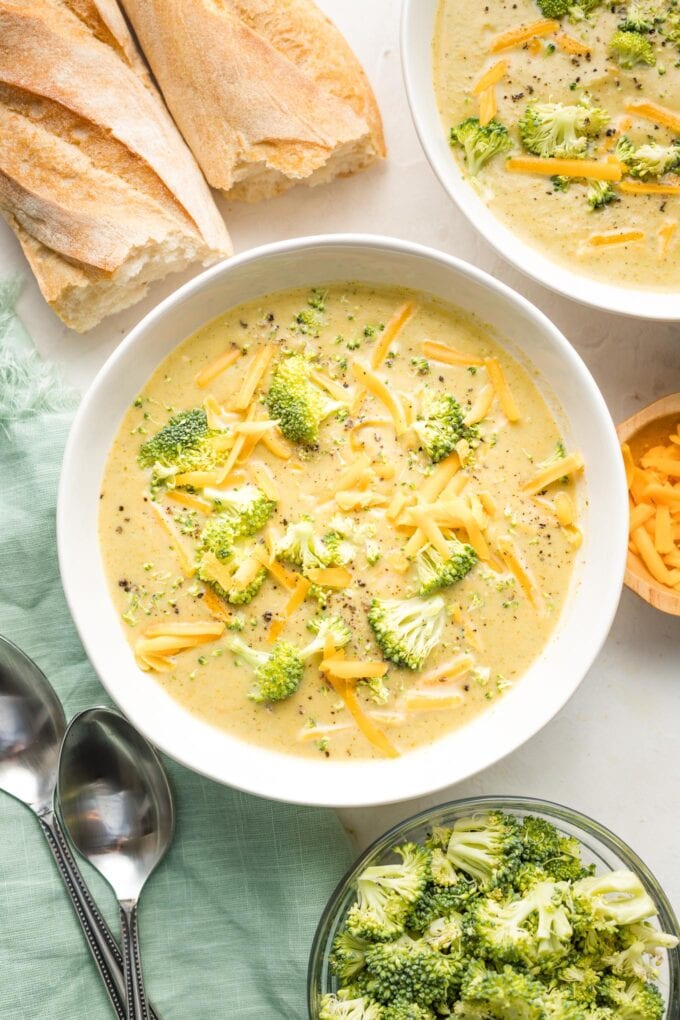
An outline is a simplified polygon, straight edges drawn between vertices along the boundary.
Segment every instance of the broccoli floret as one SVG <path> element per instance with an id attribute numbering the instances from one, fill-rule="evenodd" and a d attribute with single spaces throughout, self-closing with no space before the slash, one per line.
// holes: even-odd
<path id="1" fill-rule="evenodd" d="M 459 951 L 462 935 L 461 914 L 452 911 L 450 915 L 435 919 L 427 928 L 423 934 L 423 940 L 431 948 L 441 952 L 454 948 Z"/>
<path id="2" fill-rule="evenodd" d="M 231 547 L 227 545 L 220 550 L 227 555 L 221 558 L 228 559 L 232 578 L 234 582 L 225 587 L 215 577 L 210 568 L 209 558 L 204 555 L 199 556 L 198 567 L 198 575 L 199 579 L 210 586 L 217 595 L 233 605 L 245 605 L 250 603 L 259 592 L 266 579 L 267 573 L 266 568 L 257 566 L 254 575 L 250 569 L 254 565 L 250 547 L 236 546 Z M 243 568 L 248 568 L 248 574 L 252 579 L 244 586 L 236 583 L 238 573 Z"/>
<path id="3" fill-rule="evenodd" d="M 141 467 L 153 469 L 151 483 L 152 493 L 167 483 L 174 475 L 195 470 L 208 470 L 216 466 L 217 460 L 216 452 L 210 441 L 217 433 L 209 428 L 205 411 L 201 407 L 181 412 L 175 416 L 148 441 L 142 445 L 138 455 L 138 462 Z"/>
<path id="4" fill-rule="evenodd" d="M 619 870 L 596 876 L 587 877 L 575 883 L 572 888 L 575 908 L 575 919 L 574 924 L 576 929 L 611 930 L 617 926 L 637 923 L 655 915 L 656 909 L 654 902 L 645 889 L 637 875 L 627 870 Z"/>
<path id="5" fill-rule="evenodd" d="M 307 446 L 313 446 L 318 442 L 320 426 L 325 419 L 342 408 L 344 404 L 330 399 L 324 391 L 313 382 L 310 375 L 311 363 L 304 355 L 294 354 L 280 360 L 275 370 L 265 401 L 270 416 L 279 421 L 279 426 L 283 434 L 289 441 Z"/>
<path id="6" fill-rule="evenodd" d="M 603 978 L 600 987 L 600 998 L 603 1005 L 610 1006 L 615 1009 L 615 1016 L 620 1020 L 661 1020 L 665 1012 L 665 1007 L 661 993 L 656 986 L 635 979 L 628 981 L 609 975 Z"/>
<path id="7" fill-rule="evenodd" d="M 678 937 L 665 933 L 645 922 L 623 926 L 619 933 L 622 948 L 607 958 L 606 962 L 615 973 L 638 978 L 644 982 L 658 977 L 658 968 L 662 958 L 662 952 L 675 948 L 678 944 Z"/>
<path id="8" fill-rule="evenodd" d="M 348 999 L 340 995 L 328 994 L 322 998 L 319 1016 L 319 1020 L 383 1020 L 383 1012 L 380 1005 L 372 1002 L 367 998 L 363 997 Z"/>
<path id="9" fill-rule="evenodd" d="M 466 917 L 464 928 L 467 943 L 472 946 L 477 954 L 490 961 L 544 968 L 553 971 L 564 959 L 571 947 L 572 930 L 567 903 L 569 884 L 544 882 L 536 885 L 520 899 L 500 900 L 490 897 L 476 901 Z"/>
<path id="10" fill-rule="evenodd" d="M 395 847 L 394 852 L 402 858 L 403 862 L 369 867 L 362 872 L 357 881 L 357 900 L 348 913 L 347 928 L 357 938 L 370 940 L 395 938 L 404 931 L 404 920 L 410 904 L 418 900 L 426 884 L 429 872 L 429 850 L 414 844 L 406 844 L 401 847 Z"/>
<path id="11" fill-rule="evenodd" d="M 331 969 L 333 973 L 343 985 L 349 984 L 365 967 L 365 956 L 369 943 L 356 937 L 346 930 L 342 930 L 335 937 L 330 958 Z"/>
<path id="12" fill-rule="evenodd" d="M 335 649 L 343 648 L 350 640 L 352 634 L 350 626 L 340 617 L 334 616 L 312 618 L 307 624 L 307 628 L 316 636 L 300 653 L 303 659 L 307 659 L 313 655 L 323 651 L 327 637 L 332 634 Z"/>
<path id="13" fill-rule="evenodd" d="M 606 110 L 592 106 L 585 99 L 578 104 L 567 105 L 560 103 L 529 103 L 519 122 L 519 131 L 522 142 L 528 151 L 542 157 L 559 157 L 578 158 L 587 155 L 588 139 L 596 135 L 606 126 L 610 118 Z"/>
<path id="14" fill-rule="evenodd" d="M 379 943 L 371 947 L 366 954 L 366 968 L 370 978 L 369 987 L 373 997 L 383 1004 L 403 1002 L 416 1004 L 425 1007 L 446 1001 L 452 989 L 458 986 L 462 977 L 463 967 L 458 957 L 435 952 L 422 942 L 416 942 L 405 936 L 394 942 Z"/>
<path id="15" fill-rule="evenodd" d="M 628 137 L 624 135 L 619 140 L 616 147 L 616 155 L 619 160 L 624 163 L 631 176 L 645 180 L 650 177 L 659 177 L 668 172 L 672 172 L 680 167 L 680 139 L 676 139 L 671 145 L 665 146 L 655 143 L 646 144 L 636 148 Z"/>
<path id="16" fill-rule="evenodd" d="M 654 66 L 657 62 L 652 42 L 644 35 L 637 32 L 618 30 L 613 34 L 609 44 L 609 52 L 623 69 L 631 70 L 638 65 Z"/>
<path id="17" fill-rule="evenodd" d="M 264 527 L 276 509 L 277 503 L 270 499 L 255 485 L 248 483 L 233 488 L 224 490 L 206 488 L 203 493 L 212 500 L 219 515 L 210 519 L 204 532 L 210 534 L 212 526 L 217 530 L 223 530 L 225 525 L 231 528 L 233 538 L 252 536 Z"/>
<path id="18" fill-rule="evenodd" d="M 459 441 L 465 439 L 472 447 L 479 444 L 479 429 L 477 425 L 468 426 L 464 425 L 464 413 L 458 401 L 449 394 L 434 393 L 430 391 L 425 396 L 421 413 L 413 424 L 412 428 L 433 463 L 437 463 L 454 451 Z"/>
<path id="19" fill-rule="evenodd" d="M 568 191 L 574 179 L 561 175 L 553 175 L 550 179 L 553 186 L 554 191 L 566 193 Z"/>
<path id="20" fill-rule="evenodd" d="M 571 0 L 537 0 L 538 7 L 545 18 L 559 20 L 567 14 L 571 5 Z"/>
<path id="21" fill-rule="evenodd" d="M 626 10 L 626 18 L 618 25 L 621 31 L 635 32 L 642 34 L 650 32 L 654 26 L 654 21 L 639 5 L 634 3 L 628 6 Z"/>
<path id="22" fill-rule="evenodd" d="M 499 971 L 489 969 L 481 962 L 474 960 L 463 979 L 461 990 L 461 1000 L 465 1008 L 455 1010 L 455 1016 L 472 1017 L 476 1014 L 466 1008 L 470 1006 L 478 1006 L 482 1009 L 476 1016 L 490 1020 L 544 1020 L 545 1016 L 544 1006 L 547 993 L 544 984 L 527 974 L 517 971 L 508 966 Z"/>
<path id="23" fill-rule="evenodd" d="M 454 824 L 446 851 L 448 858 L 456 868 L 468 875 L 481 886 L 488 887 L 508 879 L 516 869 L 522 845 L 518 836 L 519 824 L 514 816 L 494 811 L 482 816 L 459 819 Z"/>
<path id="24" fill-rule="evenodd" d="M 342 564 L 343 544 L 337 542 L 332 538 L 330 544 L 316 534 L 313 521 L 302 517 L 298 522 L 289 524 L 284 534 L 276 543 L 274 552 L 277 558 L 287 561 L 301 568 L 303 574 L 308 574 L 309 570 Z M 337 533 L 331 532 L 331 536 Z"/>
<path id="25" fill-rule="evenodd" d="M 343 535 L 336 531 L 332 530 L 323 536 L 323 541 L 330 555 L 330 561 L 334 565 L 345 565 L 353 561 L 355 554 L 355 548 Z"/>
<path id="26" fill-rule="evenodd" d="M 449 861 L 441 847 L 435 846 L 431 852 L 431 872 L 432 880 L 435 884 L 446 887 L 454 886 L 458 883 L 459 877 L 451 862 Z"/>
<path id="27" fill-rule="evenodd" d="M 481 125 L 479 119 L 472 116 L 450 131 L 450 145 L 460 144 L 464 150 L 467 168 L 472 176 L 477 176 L 484 165 L 497 155 L 507 151 L 511 146 L 511 140 L 506 127 L 496 120 L 492 120 L 486 125 Z"/>
<path id="28" fill-rule="evenodd" d="M 406 916 L 406 926 L 409 931 L 423 934 L 435 922 L 444 917 L 448 917 L 455 913 L 462 913 L 477 894 L 477 885 L 472 881 L 460 876 L 456 884 L 446 887 L 428 883 L 417 901 L 412 904 Z"/>
<path id="29" fill-rule="evenodd" d="M 199 560 L 207 553 L 211 553 L 223 562 L 230 560 L 233 555 L 236 537 L 233 528 L 233 520 L 230 514 L 218 514 L 209 518 L 201 534 L 198 552 Z"/>
<path id="30" fill-rule="evenodd" d="M 266 652 L 253 649 L 238 637 L 234 637 L 228 643 L 229 648 L 233 651 L 237 658 L 253 668 L 255 684 L 247 696 L 252 700 L 258 703 L 284 700 L 296 692 L 302 680 L 304 669 L 304 662 L 297 648 L 289 642 L 280 641 L 275 644 L 271 652 Z"/>
<path id="31" fill-rule="evenodd" d="M 382 1020 L 435 1020 L 435 1015 L 430 1009 L 421 1006 L 416 1003 L 409 1003 L 400 1002 L 384 1007 L 382 1014 Z"/>
<path id="32" fill-rule="evenodd" d="M 619 200 L 619 197 L 611 182 L 596 180 L 589 180 L 588 185 L 587 200 L 589 207 L 593 210 L 599 210 L 611 203 Z"/>
<path id="33" fill-rule="evenodd" d="M 540 817 L 527 816 L 523 819 L 519 832 L 519 836 L 522 846 L 521 853 L 523 861 L 540 865 L 542 876 L 558 881 L 575 881 L 590 874 L 590 869 L 584 867 L 581 860 L 581 846 L 576 838 L 563 835 L 553 824 Z"/>
<path id="34" fill-rule="evenodd" d="M 445 602 L 438 596 L 425 599 L 417 596 L 406 600 L 388 600 L 373 599 L 368 614 L 368 619 L 384 658 L 413 670 L 419 670 L 432 650 L 441 639 L 446 612 Z"/>
<path id="35" fill-rule="evenodd" d="M 444 559 L 436 548 L 430 545 L 425 546 L 416 556 L 416 566 L 419 583 L 418 595 L 427 596 L 442 588 L 451 586 L 461 581 L 471 570 L 477 561 L 477 554 L 471 546 L 454 538 L 447 542 L 450 552 L 449 558 Z"/>

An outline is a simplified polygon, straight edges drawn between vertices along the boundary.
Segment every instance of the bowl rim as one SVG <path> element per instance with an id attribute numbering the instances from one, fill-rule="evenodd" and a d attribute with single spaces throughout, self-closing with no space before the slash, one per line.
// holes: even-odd
<path id="1" fill-rule="evenodd" d="M 391 763 L 364 760 L 359 764 L 334 763 L 343 775 L 341 781 L 330 768 L 316 785 L 309 780 L 312 761 L 248 744 L 226 733 L 221 762 L 206 761 L 202 751 L 167 736 L 161 721 L 145 714 L 135 697 L 121 691 L 101 643 L 95 639 L 85 620 L 85 593 L 66 548 L 76 545 L 80 450 L 84 445 L 88 418 L 96 416 L 99 393 L 107 388 L 109 375 L 144 338 L 146 332 L 168 318 L 177 307 L 221 277 L 263 259 L 321 249 L 362 249 L 439 263 L 449 271 L 489 290 L 530 319 L 558 352 L 587 391 L 591 407 L 597 412 L 597 426 L 618 450 L 615 430 L 603 397 L 579 354 L 543 313 L 510 287 L 474 266 L 448 254 L 414 243 L 378 235 L 352 234 L 326 234 L 276 242 L 250 250 L 206 270 L 171 294 L 139 322 L 128 334 L 100 370 L 81 402 L 72 424 L 63 459 L 57 504 L 57 543 L 60 572 L 69 609 L 89 659 L 109 695 L 146 738 L 179 763 L 207 777 L 252 794 L 297 804 L 351 807 L 393 803 L 433 793 L 489 767 L 517 749 L 547 724 L 573 695 L 604 644 L 617 609 L 623 587 L 628 524 L 619 514 L 607 529 L 614 550 L 621 553 L 609 562 L 606 598 L 600 603 L 595 634 L 591 633 L 572 680 L 565 681 L 544 711 L 534 714 L 529 723 L 510 736 L 500 750 L 489 740 L 472 765 L 466 760 L 454 775 L 445 771 L 435 779 L 424 769 L 410 769 L 408 778 L 390 779 L 386 770 Z M 228 751 L 238 742 L 243 757 L 252 752 L 250 765 L 258 765 L 254 776 L 247 768 L 230 766 Z M 273 780 L 268 771 L 278 763 L 294 779 L 290 793 L 277 775 Z M 610 465 L 621 494 L 626 494 L 623 463 Z M 361 768 L 363 778 L 348 783 L 349 770 Z M 418 749 L 401 758 L 402 762 L 419 753 Z M 185 338 L 177 337 L 175 346 Z"/>
<path id="2" fill-rule="evenodd" d="M 680 321 L 680 297 L 672 290 L 662 291 L 609 284 L 571 270 L 518 236 L 498 218 L 464 178 L 456 161 L 450 156 L 446 160 L 439 151 L 444 135 L 443 125 L 439 137 L 434 137 L 427 124 L 431 103 L 439 125 L 440 117 L 433 85 L 431 63 L 429 67 L 430 96 L 425 95 L 418 82 L 422 67 L 420 51 L 415 50 L 413 26 L 428 16 L 428 4 L 435 6 L 435 16 L 442 0 L 403 0 L 401 15 L 400 44 L 402 75 L 413 122 L 423 150 L 432 169 L 446 193 L 478 233 L 504 260 L 536 282 L 565 297 L 591 308 L 627 317 L 662 322 Z"/>
<path id="3" fill-rule="evenodd" d="M 307 1003 L 309 1020 L 316 1020 L 313 1014 L 313 997 L 317 991 L 314 985 L 317 976 L 315 970 L 319 953 L 323 951 L 328 938 L 328 928 L 332 925 L 348 886 L 357 874 L 378 852 L 399 841 L 404 831 L 418 825 L 438 814 L 469 811 L 482 813 L 486 810 L 500 810 L 512 813 L 543 814 L 557 821 L 565 821 L 585 834 L 592 835 L 640 876 L 655 902 L 664 920 L 664 929 L 680 937 L 680 923 L 668 896 L 650 868 L 629 845 L 605 825 L 577 809 L 546 799 L 506 794 L 486 794 L 452 800 L 423 809 L 394 824 L 373 840 L 367 848 L 356 858 L 338 882 L 328 899 L 317 925 L 310 950 L 307 972 Z M 671 980 L 680 984 L 680 946 L 668 953 Z M 674 1004 L 669 1005 L 676 1008 L 676 1012 L 667 1011 L 664 1020 L 676 1020 L 680 1015 L 680 1003 Z"/>

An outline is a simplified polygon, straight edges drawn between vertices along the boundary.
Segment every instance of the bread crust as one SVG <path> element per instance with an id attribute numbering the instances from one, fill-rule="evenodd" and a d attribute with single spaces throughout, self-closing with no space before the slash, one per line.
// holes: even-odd
<path id="1" fill-rule="evenodd" d="M 115 0 L 0 0 L 0 210 L 17 234 L 47 300 L 66 323 L 81 331 L 141 297 L 151 281 L 198 260 L 207 263 L 232 252 L 227 231 L 192 155 L 181 138 L 147 72 Z"/>
<path id="2" fill-rule="evenodd" d="M 344 37 L 311 0 L 123 0 L 123 5 L 171 111 L 210 183 L 231 198 L 254 200 L 274 195 L 298 182 L 313 184 L 360 170 L 386 154 L 380 113 L 366 76 Z"/>

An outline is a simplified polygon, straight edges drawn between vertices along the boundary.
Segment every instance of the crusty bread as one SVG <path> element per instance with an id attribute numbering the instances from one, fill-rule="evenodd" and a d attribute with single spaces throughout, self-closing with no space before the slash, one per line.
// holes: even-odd
<path id="1" fill-rule="evenodd" d="M 298 182 L 313 185 L 358 171 L 386 154 L 380 114 L 365 74 L 343 36 L 312 0 L 121 0 L 169 108 L 210 183 L 231 198 L 252 201 L 273 196 Z"/>
<path id="2" fill-rule="evenodd" d="M 206 264 L 232 252 L 228 234 L 198 167 L 179 134 L 150 79 L 115 0 L 0 0 L 0 211 L 16 233 L 47 301 L 68 325 L 82 332 L 106 316 L 139 300 L 151 282 L 198 260 Z"/>

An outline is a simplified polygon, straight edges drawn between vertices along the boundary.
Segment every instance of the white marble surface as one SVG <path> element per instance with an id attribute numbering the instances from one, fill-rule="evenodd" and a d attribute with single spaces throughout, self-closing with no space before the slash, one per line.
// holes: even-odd
<path id="1" fill-rule="evenodd" d="M 342 812 L 360 848 L 394 822 L 430 804 L 461 796 L 501 793 L 536 796 L 560 801 L 594 816 L 631 844 L 650 865 L 680 912 L 680 785 L 677 780 L 677 758 L 680 747 L 680 621 L 653 611 L 626 591 L 606 646 L 574 698 L 553 722 L 517 752 L 473 779 L 430 798 L 381 808 Z M 591 311 L 530 282 L 497 256 L 452 206 L 428 166 L 414 132 L 401 79 L 399 52 L 399 0 L 321 0 L 321 5 L 342 28 L 363 61 L 376 90 L 385 118 L 390 160 L 385 165 L 362 176 L 309 192 L 302 188 L 263 206 L 224 207 L 237 252 L 268 241 L 321 232 L 358 231 L 390 234 L 428 244 L 472 261 L 526 295 L 555 321 L 587 361 L 617 421 L 663 393 L 680 390 L 680 325 L 651 325 Z M 71 382 L 83 389 L 129 328 L 181 281 L 175 277 L 153 288 L 147 300 L 81 338 L 63 327 L 43 302 L 32 279 L 27 284 L 18 307 L 41 352 L 60 362 Z M 0 274 L 26 265 L 12 234 L 0 223 Z"/>

